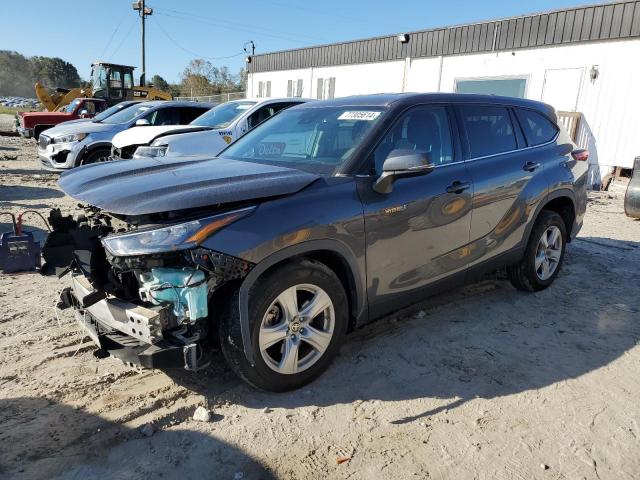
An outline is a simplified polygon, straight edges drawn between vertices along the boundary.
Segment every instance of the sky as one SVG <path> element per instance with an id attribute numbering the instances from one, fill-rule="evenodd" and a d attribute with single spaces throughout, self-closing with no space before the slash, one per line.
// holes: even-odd
<path id="1" fill-rule="evenodd" d="M 235 74 L 244 64 L 246 55 L 243 51 L 244 44 L 252 39 L 256 47 L 256 54 L 328 43 L 494 19 L 582 5 L 586 0 L 499 1 L 495 0 L 406 0 L 399 2 L 384 0 L 321 0 L 317 1 L 269 0 L 216 1 L 210 0 L 147 0 L 147 5 L 155 10 L 146 23 L 146 76 L 160 75 L 170 82 L 177 82 L 186 65 L 192 58 L 204 58 L 219 66 L 228 66 Z M 137 66 L 137 76 L 141 62 L 141 20 L 132 8 L 132 0 L 36 0 L 22 1 L 0 0 L 3 31 L 0 50 L 13 50 L 28 56 L 41 55 L 62 58 L 75 66 L 82 78 L 88 79 L 91 62 L 98 60 Z"/>

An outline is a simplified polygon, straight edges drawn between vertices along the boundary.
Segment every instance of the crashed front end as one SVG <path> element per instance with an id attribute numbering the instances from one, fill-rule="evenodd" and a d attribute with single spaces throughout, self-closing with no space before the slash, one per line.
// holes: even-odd
<path id="1" fill-rule="evenodd" d="M 196 215 L 193 220 L 175 219 L 160 215 L 129 218 L 105 213 L 95 208 L 86 208 L 86 215 L 75 218 L 62 216 L 59 211 L 53 211 L 50 218 L 53 229 L 43 248 L 43 255 L 50 269 L 56 268 L 58 274 L 70 273 L 71 285 L 62 292 L 60 306 L 74 308 L 76 320 L 99 348 L 97 356 L 114 356 L 128 364 L 160 369 L 179 368 L 195 371 L 207 366 L 211 326 L 211 298 L 218 289 L 232 281 L 244 278 L 253 267 L 249 262 L 202 247 L 201 243 L 213 233 L 250 213 L 254 208 L 242 208 L 203 217 Z"/>

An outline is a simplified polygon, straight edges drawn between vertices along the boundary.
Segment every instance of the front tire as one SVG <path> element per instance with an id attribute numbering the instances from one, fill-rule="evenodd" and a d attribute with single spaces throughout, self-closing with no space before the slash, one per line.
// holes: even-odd
<path id="1" fill-rule="evenodd" d="M 80 160 L 79 166 L 97 163 L 108 161 L 110 154 L 110 149 L 106 148 L 99 148 L 89 152 L 85 157 Z"/>
<path id="2" fill-rule="evenodd" d="M 515 288 L 525 291 L 540 291 L 551 285 L 557 276 L 561 268 L 566 248 L 567 237 L 565 223 L 561 216 L 553 211 L 543 210 L 537 218 L 533 228 L 522 260 L 518 263 L 509 267 L 507 271 L 510 281 Z"/>
<path id="3" fill-rule="evenodd" d="M 309 260 L 288 263 L 278 268 L 256 281 L 249 294 L 249 318 L 251 329 L 251 340 L 255 366 L 249 363 L 244 353 L 239 321 L 237 292 L 232 297 L 225 312 L 220 320 L 220 341 L 223 353 L 230 366 L 243 380 L 256 387 L 267 391 L 282 392 L 302 387 L 315 379 L 327 369 L 337 354 L 346 334 L 348 323 L 348 301 L 341 283 L 333 271 L 321 263 Z"/>

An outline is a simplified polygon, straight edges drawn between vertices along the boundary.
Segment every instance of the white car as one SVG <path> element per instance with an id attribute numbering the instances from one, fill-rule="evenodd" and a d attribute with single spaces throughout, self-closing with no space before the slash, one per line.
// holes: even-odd
<path id="1" fill-rule="evenodd" d="M 136 127 L 119 133 L 112 138 L 112 160 L 151 157 L 205 155 L 215 156 L 228 145 L 268 118 L 280 111 L 311 100 L 296 97 L 288 98 L 249 99 L 232 101 L 217 106 L 206 112 L 187 125 L 148 126 Z"/>

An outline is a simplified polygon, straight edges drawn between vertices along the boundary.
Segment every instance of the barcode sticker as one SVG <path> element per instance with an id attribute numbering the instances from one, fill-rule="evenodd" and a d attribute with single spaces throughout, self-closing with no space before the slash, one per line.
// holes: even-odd
<path id="1" fill-rule="evenodd" d="M 346 111 L 339 116 L 337 120 L 359 120 L 370 121 L 374 120 L 379 116 L 381 112 L 377 111 Z"/>

